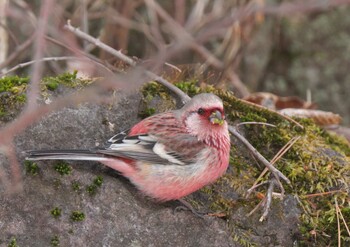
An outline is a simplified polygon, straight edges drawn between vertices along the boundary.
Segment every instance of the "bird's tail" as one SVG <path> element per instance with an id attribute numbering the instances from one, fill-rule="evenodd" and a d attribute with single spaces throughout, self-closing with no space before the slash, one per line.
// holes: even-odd
<path id="1" fill-rule="evenodd" d="M 107 161 L 111 159 L 109 158 L 103 154 L 95 152 L 97 151 L 95 150 L 91 150 L 85 149 L 87 150 L 80 149 L 82 150 L 76 149 L 78 150 L 38 150 L 26 151 L 26 160 L 80 160 L 101 161 Z"/>

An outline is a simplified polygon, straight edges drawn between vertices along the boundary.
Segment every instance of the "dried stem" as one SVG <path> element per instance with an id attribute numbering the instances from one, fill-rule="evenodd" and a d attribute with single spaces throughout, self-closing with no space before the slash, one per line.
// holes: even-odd
<path id="1" fill-rule="evenodd" d="M 239 133 L 235 127 L 231 126 L 229 126 L 229 131 L 247 147 L 251 153 L 267 167 L 275 177 L 278 182 L 280 177 L 282 179 L 287 183 L 289 184 L 291 183 L 290 180 L 277 169 L 266 160 L 250 143 Z M 282 188 L 280 189 L 283 189 L 283 185 Z"/>
<path id="2" fill-rule="evenodd" d="M 337 222 L 338 238 L 338 247 L 341 247 L 341 231 L 340 226 L 339 211 L 340 211 L 339 208 L 336 196 L 334 199 L 335 200 L 335 204 L 336 214 Z"/>
<path id="3" fill-rule="evenodd" d="M 51 61 L 55 61 L 72 60 L 79 60 L 92 61 L 92 59 L 86 58 L 73 57 L 69 56 L 66 56 L 62 57 L 47 57 L 36 60 L 31 61 L 19 64 L 12 68 L 1 74 L 0 75 L 1 76 L 8 74 L 18 69 L 23 68 L 36 63 Z M 103 64 L 97 63 L 95 60 L 94 62 L 102 67 L 112 74 L 113 74 L 113 72 L 105 66 Z"/>
<path id="4" fill-rule="evenodd" d="M 35 108 L 37 104 L 36 100 L 39 92 L 39 85 L 42 72 L 43 69 L 41 64 L 39 61 L 43 56 L 46 43 L 45 42 L 45 33 L 46 31 L 50 13 L 53 8 L 54 0 L 48 0 L 43 2 L 40 12 L 40 17 L 38 21 L 35 44 L 35 48 L 34 61 L 36 61 L 33 66 L 31 77 L 31 82 L 30 86 L 28 90 L 28 100 L 27 107 L 30 109 Z"/>
<path id="5" fill-rule="evenodd" d="M 94 44 L 98 47 L 109 53 L 114 56 L 131 66 L 136 67 L 137 65 L 136 61 L 125 55 L 120 51 L 118 51 L 107 45 L 103 43 L 91 36 L 72 26 L 71 25 L 69 20 L 66 26 L 65 24 L 65 28 L 72 32 L 79 37 L 88 41 Z M 160 76 L 157 75 L 150 71 L 146 70 L 145 71 L 146 75 L 152 80 L 156 81 L 165 86 L 175 93 L 175 94 L 179 96 L 183 104 L 190 100 L 190 97 L 181 90 Z"/>

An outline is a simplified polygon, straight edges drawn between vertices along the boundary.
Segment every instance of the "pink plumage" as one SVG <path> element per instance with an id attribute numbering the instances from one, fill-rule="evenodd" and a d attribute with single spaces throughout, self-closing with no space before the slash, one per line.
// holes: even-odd
<path id="1" fill-rule="evenodd" d="M 138 123 L 127 132 L 119 133 L 108 140 L 108 145 L 103 148 L 96 148 L 89 150 L 49 150 L 29 151 L 27 159 L 32 160 L 57 159 L 82 160 L 96 160 L 120 172 L 134 184 L 144 193 L 160 201 L 174 200 L 185 196 L 216 180 L 226 171 L 229 160 L 230 141 L 222 101 L 216 96 L 212 94 L 201 94 L 196 96 L 181 109 L 158 114 L 145 119 Z"/>

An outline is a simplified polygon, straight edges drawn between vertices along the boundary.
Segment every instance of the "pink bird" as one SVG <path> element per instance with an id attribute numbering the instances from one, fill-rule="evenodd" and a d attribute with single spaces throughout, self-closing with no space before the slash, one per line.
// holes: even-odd
<path id="1" fill-rule="evenodd" d="M 143 193 L 160 201 L 177 200 L 213 182 L 226 172 L 229 161 L 230 141 L 227 124 L 221 99 L 214 94 L 198 94 L 180 109 L 154 115 L 143 120 L 134 126 L 127 132 L 122 132 L 109 139 L 106 147 L 87 150 L 48 150 L 28 151 L 27 160 L 50 160 L 55 159 L 99 161 L 105 165 L 120 172 L 132 182 Z"/>

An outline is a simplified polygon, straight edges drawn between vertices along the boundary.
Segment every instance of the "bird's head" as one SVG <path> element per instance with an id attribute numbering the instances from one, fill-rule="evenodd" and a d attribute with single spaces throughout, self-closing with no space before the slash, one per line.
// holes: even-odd
<path id="1" fill-rule="evenodd" d="M 228 138 L 228 134 L 227 123 L 225 119 L 225 115 L 222 100 L 214 94 L 209 93 L 205 93 L 194 96 L 183 108 L 178 111 L 182 120 L 188 131 L 192 135 L 197 136 L 198 139 L 210 142 L 216 142 L 216 139 L 221 137 Z"/>

